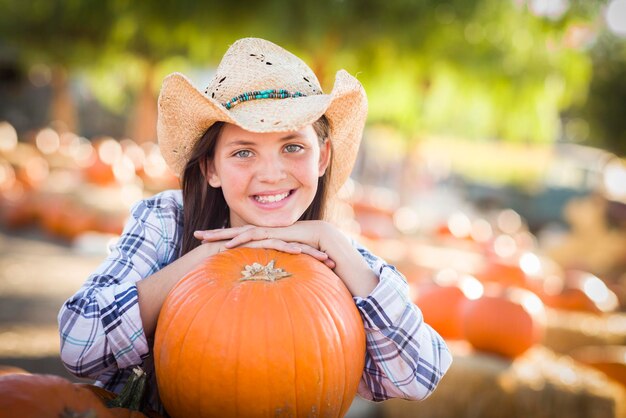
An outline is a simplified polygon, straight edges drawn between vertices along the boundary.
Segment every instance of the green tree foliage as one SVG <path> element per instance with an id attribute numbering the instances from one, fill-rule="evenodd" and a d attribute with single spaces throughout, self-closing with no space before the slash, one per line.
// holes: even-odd
<path id="1" fill-rule="evenodd" d="M 227 2 L 214 0 L 203 2 L 184 0 L 173 2 L 158 0 L 143 2 L 124 0 L 47 0 L 0 0 L 0 8 L 9 11 L 0 17 L 0 32 L 4 39 L 14 39 L 30 53 L 74 68 L 88 68 L 93 92 L 112 108 L 124 113 L 148 79 L 155 95 L 163 75 L 174 70 L 186 72 L 192 68 L 211 69 L 229 45 L 242 36 L 259 36 L 275 41 L 300 55 L 313 66 L 326 90 L 331 89 L 335 71 L 344 67 L 364 83 L 370 99 L 370 122 L 391 124 L 401 129 L 407 138 L 433 133 L 528 142 L 553 141 L 559 134 L 559 111 L 573 104 L 582 103 L 591 74 L 591 62 L 584 43 L 571 41 L 573 31 L 578 27 L 592 31 L 602 2 L 570 0 L 568 9 L 559 16 L 539 17 L 528 0 L 386 0 L 280 0 Z M 199 84 L 208 80 L 193 80 Z"/>
<path id="2" fill-rule="evenodd" d="M 48 1 L 44 0 L 21 1 L 17 0 L 0 0 L 0 35 L 3 43 L 20 50 L 20 61 L 27 64 L 44 60 L 51 64 L 60 64 L 67 66 L 84 65 L 96 59 L 98 49 L 107 42 L 109 34 L 108 29 L 115 16 L 105 2 L 89 0 Z"/>
<path id="3" fill-rule="evenodd" d="M 581 138 L 575 138 L 596 146 L 604 147 L 621 156 L 626 156 L 626 120 L 625 116 L 626 96 L 626 42 L 615 37 L 605 32 L 592 52 L 593 66 L 593 77 L 590 83 L 588 97 L 584 104 L 570 112 L 578 115 L 588 122 L 589 128 L 585 129 Z"/>

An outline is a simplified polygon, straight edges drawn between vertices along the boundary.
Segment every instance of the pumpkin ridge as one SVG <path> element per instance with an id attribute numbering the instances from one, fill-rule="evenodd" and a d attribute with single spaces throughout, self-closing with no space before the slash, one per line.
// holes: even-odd
<path id="1" fill-rule="evenodd" d="M 270 393 L 266 390 L 271 387 L 269 367 L 267 363 L 261 362 L 257 363 L 246 354 L 249 347 L 254 346 L 255 354 L 262 353 L 259 357 L 269 357 L 263 354 L 269 353 L 267 325 L 268 319 L 273 321 L 274 317 L 264 314 L 250 315 L 250 312 L 258 311 L 259 301 L 266 306 L 270 294 L 268 286 L 249 286 L 245 285 L 245 296 L 241 298 L 242 311 L 240 322 L 240 329 L 249 331 L 245 333 L 240 333 L 240 337 L 238 347 L 238 357 L 246 359 L 248 363 L 243 365 L 245 368 L 251 361 L 254 365 L 256 394 L 259 399 L 269 400 Z M 236 404 L 245 404 L 246 399 L 241 399 L 240 381 L 236 381 L 237 395 L 237 399 Z M 270 402 L 266 402 L 262 406 L 259 402 L 259 409 L 267 411 L 267 415 L 271 413 L 271 406 Z M 236 372 L 238 377 L 242 363 L 238 362 Z M 245 417 L 245 411 L 240 415 L 238 408 L 235 415 Z M 241 370 L 244 377 L 246 374 L 246 369 Z M 261 349 L 261 342 L 265 342 Z M 247 392 L 243 390 L 243 396 Z"/>
<path id="2" fill-rule="evenodd" d="M 265 353 L 269 353 L 271 349 L 270 344 L 271 339 L 267 337 L 270 335 L 270 321 L 273 321 L 273 318 L 267 318 L 263 323 L 263 330 L 264 328 L 263 336 Z M 271 371 L 268 366 L 266 369 L 267 374 L 266 377 L 266 383 L 270 388 L 271 382 Z M 268 291 L 267 286 L 265 289 L 264 300 L 268 301 L 271 296 L 275 300 L 275 295 Z M 267 410 L 271 412 L 271 395 L 265 397 Z"/>
<path id="3" fill-rule="evenodd" d="M 308 282 L 312 282 L 312 280 L 304 280 L 300 289 L 293 289 L 297 292 L 297 296 L 300 300 L 299 309 L 303 312 L 302 317 L 307 319 L 309 331 L 307 331 L 313 335 L 313 339 L 319 341 L 318 335 L 320 334 L 318 329 L 321 315 L 312 308 L 309 299 L 313 293 L 306 284 Z M 324 371 L 327 370 L 327 364 L 324 364 L 324 355 L 322 355 L 322 347 L 317 344 L 316 349 L 317 368 L 320 372 L 320 384 L 323 392 L 328 383 Z M 317 411 L 310 411 L 309 414 L 316 412 L 318 416 L 326 416 L 325 413 L 326 400 L 319 398 L 316 401 L 315 408 L 321 408 Z M 327 317 L 328 311 L 325 305 L 321 304 L 325 311 L 324 317 Z M 311 321 L 312 318 L 316 318 L 316 321 Z M 308 293 L 307 295 L 303 295 L 303 293 Z"/>
<path id="4" fill-rule="evenodd" d="M 298 415 L 298 394 L 297 387 L 298 375 L 297 360 L 296 355 L 297 351 L 295 342 L 294 337 L 294 328 L 293 321 L 291 316 L 288 302 L 285 299 L 285 295 L 281 293 L 277 293 L 278 297 L 281 301 L 286 314 L 285 316 L 288 320 L 291 332 L 292 350 L 293 370 L 294 380 L 294 384 L 293 386 L 294 390 L 293 403 L 294 401 L 293 409 L 297 417 Z"/>
<path id="5" fill-rule="evenodd" d="M 182 305 L 178 303 L 178 301 L 186 298 L 188 294 L 193 294 L 194 288 L 187 283 L 184 279 L 185 279 L 196 272 L 192 271 L 186 276 L 178 282 L 170 292 L 175 297 L 170 300 L 166 299 L 167 303 L 164 303 L 159 314 L 158 322 L 162 322 L 161 327 L 165 331 L 167 331 L 172 321 L 178 314 L 182 307 Z M 163 315 L 164 319 L 163 321 L 160 320 L 161 312 L 165 309 L 171 310 L 170 306 L 174 306 L 176 310 L 171 311 L 169 315 Z M 178 290 L 181 293 L 174 292 Z M 179 290 L 183 288 L 183 292 Z M 189 303 L 189 299 L 187 299 L 187 303 Z"/>
<path id="6" fill-rule="evenodd" d="M 342 293 L 347 293 L 352 297 L 348 290 L 340 279 L 336 278 L 343 286 L 336 288 L 332 286 L 323 287 L 320 281 L 309 280 L 304 282 L 303 286 L 316 300 L 321 300 L 321 295 L 324 295 L 324 301 L 327 303 L 321 303 L 332 322 L 339 336 L 339 340 L 340 348 L 344 346 L 348 335 L 353 333 L 345 326 L 350 323 L 347 321 L 340 321 L 339 318 L 346 318 L 354 314 L 358 315 L 359 322 L 362 320 L 359 314 L 349 307 L 342 305 Z M 341 357 L 343 368 L 345 370 L 343 386 L 343 394 L 347 393 L 350 389 L 347 384 L 350 373 L 350 368 L 349 366 L 351 358 L 345 358 L 350 353 L 345 353 Z M 339 316 L 333 316 L 328 309 L 328 306 L 341 306 L 342 309 Z M 345 415 L 352 401 L 344 396 L 344 404 L 340 407 Z M 327 283 L 333 281 L 328 277 L 324 275 L 324 279 Z M 364 367 L 364 357 L 365 353 L 363 353 L 363 362 L 361 369 Z M 356 306 L 353 307 L 356 311 Z"/>
<path id="7" fill-rule="evenodd" d="M 233 282 L 233 290 L 238 290 L 240 293 L 239 297 L 240 303 L 235 310 L 236 316 L 232 328 L 234 330 L 243 328 L 246 329 L 244 322 L 247 317 L 248 319 L 247 311 L 256 307 L 248 301 L 251 299 L 251 293 L 253 298 L 257 295 L 254 294 L 255 289 L 244 286 L 239 282 Z M 238 406 L 240 402 L 241 391 L 239 386 L 240 384 L 239 374 L 241 362 L 236 362 L 234 373 L 234 378 L 235 400 L 234 404 L 235 412 L 234 417 L 239 417 L 239 410 Z M 238 332 L 232 331 L 229 337 L 228 346 L 236 348 L 237 357 L 242 358 L 241 352 L 243 347 L 243 342 L 244 338 Z M 236 343 L 232 343 L 234 339 Z M 238 307 L 243 306 L 243 309 Z"/>
<path id="8" fill-rule="evenodd" d="M 198 314 L 205 309 L 208 309 L 212 311 L 210 326 L 201 327 L 204 331 L 203 352 L 207 352 L 206 349 L 212 333 L 215 323 L 219 321 L 222 317 L 221 313 L 225 306 L 227 307 L 229 302 L 231 299 L 231 293 L 237 290 L 237 286 L 234 286 L 229 289 L 224 287 L 221 292 L 211 298 L 202 308 L 198 310 Z M 218 295 L 221 296 L 221 303 L 218 309 L 214 309 L 211 303 Z M 208 364 L 208 362 L 203 362 L 203 367 L 198 375 L 203 377 L 204 369 Z M 201 411 L 209 410 L 211 409 L 202 407 Z M 215 347 L 209 347 L 209 351 Z M 206 417 L 203 413 L 200 417 Z M 210 398 L 205 400 L 210 402 Z M 231 334 L 237 334 L 232 332 L 231 332 Z M 202 315 L 201 318 L 206 316 Z M 231 327 L 233 330 L 235 327 Z"/>
<path id="9" fill-rule="evenodd" d="M 186 329 L 181 340 L 181 345 L 185 346 L 184 343 L 187 338 L 189 331 L 193 326 L 196 319 L 200 313 L 204 308 L 212 306 L 208 303 L 203 304 L 199 303 L 197 305 L 198 307 L 193 317 L 188 320 Z M 184 353 L 184 349 L 180 349 L 177 356 L 176 361 L 171 361 L 169 369 L 172 370 L 179 370 L 181 362 L 181 357 Z M 180 406 L 180 402 L 184 395 L 185 388 L 181 385 L 177 385 L 174 392 L 175 396 L 175 402 Z M 216 298 L 223 293 L 221 292 L 216 292 L 211 299 Z M 195 289 L 191 286 L 191 281 L 185 284 L 192 289 Z M 183 304 L 179 304 L 179 308 L 182 307 Z M 198 296 L 198 301 L 202 300 Z M 170 316 L 175 317 L 175 314 Z"/>
<path id="10" fill-rule="evenodd" d="M 160 317 L 162 313 L 165 318 L 171 318 L 167 325 L 159 334 L 159 339 L 161 338 L 161 334 L 166 335 L 169 333 L 171 324 L 177 319 L 179 313 L 182 308 L 182 304 L 167 303 L 170 300 L 166 300 L 167 305 L 165 307 L 165 311 L 163 307 L 160 313 Z M 182 288 L 184 293 L 185 288 L 192 289 L 191 287 L 186 287 L 187 283 L 181 280 L 170 293 L 170 295 L 174 294 L 178 296 L 175 292 L 181 291 Z M 168 370 L 176 370 L 180 361 L 181 352 L 179 351 L 176 360 L 170 360 Z M 183 334 L 180 342 L 184 347 L 184 342 L 192 322 L 191 319 L 187 324 L 187 328 Z M 159 358 L 162 356 L 162 351 L 166 351 L 170 348 L 169 345 L 163 344 L 159 344 L 160 349 L 159 354 Z M 169 385 L 169 382 L 160 382 L 157 375 L 157 386 Z M 175 390 L 176 398 L 178 401 L 179 395 L 178 390 Z M 173 306 L 175 310 L 170 313 L 170 306 Z M 185 279 L 190 276 L 185 276 Z M 176 302 L 176 299 L 172 300 Z"/>
<path id="11" fill-rule="evenodd" d="M 345 395 L 348 390 L 347 378 L 350 374 L 347 361 L 346 362 L 345 353 L 341 353 L 342 355 L 337 355 L 337 362 L 336 366 L 342 366 L 336 368 L 343 370 L 343 379 L 341 383 L 341 393 L 345 396 L 342 396 L 344 402 L 340 406 L 340 411 L 344 411 L 339 415 L 341 416 L 345 415 L 352 400 L 348 400 Z M 343 347 L 346 339 L 346 333 L 342 323 L 328 310 L 327 305 L 323 305 L 327 315 L 330 319 L 331 324 L 334 326 L 334 330 L 338 337 L 336 350 L 339 352 L 343 351 L 339 348 Z M 336 295 L 332 295 L 332 300 L 328 300 L 336 306 L 339 302 L 335 296 Z M 319 298 L 318 294 L 311 292 L 314 298 Z M 342 312 L 342 314 L 349 314 L 349 312 Z M 344 403 L 348 401 L 348 404 Z"/>
<path id="12" fill-rule="evenodd" d="M 346 327 L 345 321 L 340 321 L 339 318 L 348 317 L 353 314 L 349 308 L 342 305 L 339 297 L 341 292 L 320 292 L 312 289 L 322 287 L 320 283 L 316 281 L 308 281 L 303 287 L 309 292 L 311 297 L 320 301 L 319 305 L 324 309 L 325 316 L 328 318 L 329 324 L 334 327 L 333 332 L 339 338 L 334 342 L 337 344 L 334 348 L 338 352 L 342 352 L 341 347 L 344 347 L 349 333 Z M 338 416 L 343 416 L 347 412 L 352 400 L 344 395 L 349 391 L 348 379 L 350 375 L 349 362 L 346 356 L 350 353 L 343 353 L 336 357 L 337 362 L 336 367 L 325 368 L 321 370 L 343 370 L 343 379 L 341 385 L 344 402 L 340 405 L 340 409 L 343 413 Z M 340 315 L 333 315 L 327 306 L 341 306 L 341 310 Z M 363 364 L 361 369 L 365 366 Z"/>

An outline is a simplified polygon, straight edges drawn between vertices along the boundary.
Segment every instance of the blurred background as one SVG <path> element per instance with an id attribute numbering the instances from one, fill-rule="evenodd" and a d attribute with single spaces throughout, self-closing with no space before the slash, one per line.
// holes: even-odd
<path id="1" fill-rule="evenodd" d="M 114 243 L 134 202 L 164 189 L 178 188 L 178 180 L 168 171 L 156 145 L 156 102 L 163 77 L 174 70 L 185 73 L 200 90 L 208 84 L 223 53 L 238 37 L 266 37 L 300 56 L 313 68 L 326 92 L 331 90 L 335 72 L 344 67 L 364 84 L 370 103 L 368 123 L 354 175 L 342 191 L 335 218 L 375 252 L 397 266 L 410 283 L 412 295 L 427 320 L 451 343 L 456 363 L 433 396 L 423 403 L 392 401 L 376 405 L 356 400 L 350 416 L 423 417 L 543 416 L 596 417 L 626 416 L 626 11 L 626 0 L 386 0 L 309 0 L 134 2 L 126 0 L 0 0 L 0 331 L 0 364 L 69 377 L 60 363 L 56 315 L 62 302 L 76 291 Z"/>

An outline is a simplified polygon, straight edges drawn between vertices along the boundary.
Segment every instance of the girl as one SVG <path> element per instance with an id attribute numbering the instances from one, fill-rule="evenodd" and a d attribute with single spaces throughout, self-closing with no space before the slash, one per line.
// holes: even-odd
<path id="1" fill-rule="evenodd" d="M 324 95 L 314 74 L 299 58 L 266 40 L 247 38 L 234 43 L 224 56 L 211 83 L 202 94 L 182 75 L 174 73 L 165 79 L 159 98 L 158 136 L 160 148 L 169 166 L 181 176 L 182 190 L 162 192 L 135 205 L 123 233 L 112 252 L 77 293 L 66 302 L 59 313 L 62 360 L 69 371 L 78 376 L 95 378 L 102 387 L 119 393 L 134 365 L 141 365 L 151 377 L 150 405 L 161 411 L 152 366 L 152 341 L 159 311 L 167 295 L 177 281 L 211 255 L 240 246 L 269 248 L 291 253 L 305 253 L 326 264 L 343 280 L 362 316 L 367 338 L 366 362 L 358 392 L 365 399 L 380 401 L 393 397 L 422 400 L 432 392 L 451 363 L 451 356 L 442 338 L 423 321 L 420 310 L 409 300 L 407 283 L 399 272 L 324 221 L 327 203 L 347 179 L 354 164 L 367 113 L 367 100 L 361 83 L 344 71 L 338 71 L 332 93 Z"/>

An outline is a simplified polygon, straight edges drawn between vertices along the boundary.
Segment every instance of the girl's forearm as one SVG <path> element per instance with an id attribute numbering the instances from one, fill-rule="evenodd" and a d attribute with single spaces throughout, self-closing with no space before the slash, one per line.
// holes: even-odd
<path id="1" fill-rule="evenodd" d="M 144 332 L 147 338 L 151 338 L 154 334 L 160 310 L 169 292 L 180 279 L 199 265 L 201 261 L 210 255 L 209 249 L 209 245 L 205 244 L 199 246 L 157 272 L 137 282 L 138 301 Z"/>
<path id="2" fill-rule="evenodd" d="M 335 228 L 326 226 L 326 234 L 322 235 L 320 245 L 336 264 L 334 271 L 342 280 L 352 295 L 364 298 L 368 296 L 374 289 L 379 282 L 378 278 L 358 251 L 354 248 L 346 237 Z"/>
<path id="3" fill-rule="evenodd" d="M 364 298 L 370 295 L 379 282 L 378 278 L 363 259 L 357 254 L 360 259 L 355 259 L 353 263 L 345 264 L 344 262 L 338 263 L 335 272 L 342 280 L 352 295 Z"/>

